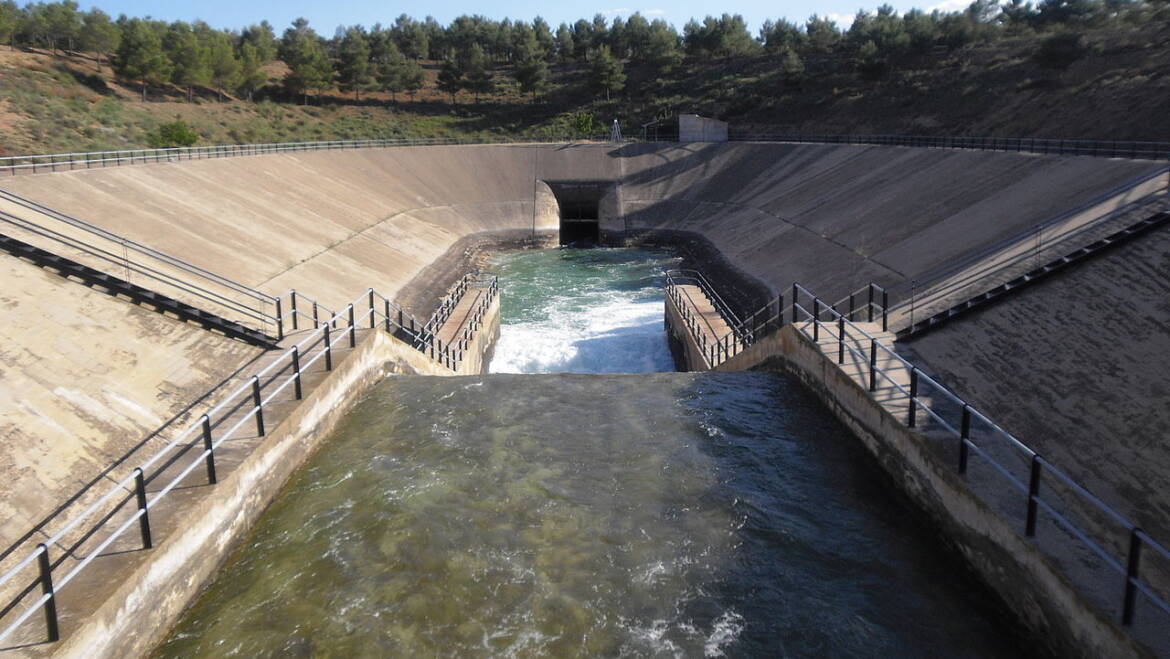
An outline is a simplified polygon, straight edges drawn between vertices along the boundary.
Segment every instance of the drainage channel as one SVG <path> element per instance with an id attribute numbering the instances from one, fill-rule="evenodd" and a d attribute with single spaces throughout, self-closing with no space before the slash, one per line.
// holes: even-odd
<path id="1" fill-rule="evenodd" d="M 501 273 L 504 325 L 492 370 L 595 370 L 593 374 L 558 373 L 456 377 L 393 376 L 380 383 L 346 418 L 328 444 L 294 477 L 230 562 L 156 653 L 159 657 L 307 655 L 760 656 L 1019 656 L 1029 644 L 999 605 L 924 525 L 852 435 L 795 380 L 773 373 L 611 373 L 624 370 L 665 371 L 672 369 L 662 326 L 661 273 L 676 261 L 665 252 L 551 250 L 507 255 L 492 266 Z"/>

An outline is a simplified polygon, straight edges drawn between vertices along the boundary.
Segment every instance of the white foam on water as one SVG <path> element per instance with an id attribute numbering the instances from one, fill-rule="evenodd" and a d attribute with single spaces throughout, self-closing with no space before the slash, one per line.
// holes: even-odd
<path id="1" fill-rule="evenodd" d="M 704 645 L 704 656 L 709 657 L 725 657 L 724 648 L 735 642 L 744 629 L 744 621 L 743 616 L 734 611 L 729 610 L 720 615 L 715 622 L 713 631 L 708 637 Z"/>
<path id="2" fill-rule="evenodd" d="M 646 300 L 645 291 L 611 291 L 594 305 L 583 309 L 563 298 L 550 301 L 548 318 L 536 321 L 510 323 L 504 318 L 499 341 L 489 368 L 492 373 L 640 373 L 674 371 L 663 325 L 664 306 L 661 299 Z"/>

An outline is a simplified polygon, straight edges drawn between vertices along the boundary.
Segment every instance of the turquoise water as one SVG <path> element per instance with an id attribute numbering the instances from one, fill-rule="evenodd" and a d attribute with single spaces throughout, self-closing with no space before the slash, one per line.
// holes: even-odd
<path id="1" fill-rule="evenodd" d="M 563 248 L 513 252 L 494 258 L 491 268 L 501 276 L 501 336 L 489 369 L 494 373 L 628 373 L 673 371 L 674 367 L 663 328 L 665 271 L 678 265 L 679 259 L 667 251 L 639 249 L 582 249 Z"/>

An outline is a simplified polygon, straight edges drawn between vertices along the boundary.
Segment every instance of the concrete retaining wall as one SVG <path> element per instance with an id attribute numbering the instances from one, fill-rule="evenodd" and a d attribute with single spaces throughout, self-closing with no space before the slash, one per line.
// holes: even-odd
<path id="1" fill-rule="evenodd" d="M 937 523 L 947 541 L 958 549 L 970 565 L 1003 599 L 1024 624 L 1036 632 L 1037 638 L 1058 656 L 1083 657 L 1146 657 L 1146 652 L 1112 622 L 1092 609 L 1048 558 L 974 494 L 951 464 L 943 464 L 926 444 L 926 439 L 905 426 L 791 324 L 717 368 L 721 371 L 743 370 L 755 366 L 783 369 L 797 376 L 850 428 L 898 485 Z"/>
<path id="2" fill-rule="evenodd" d="M 320 445 L 365 390 L 391 372 L 407 372 L 438 375 L 451 373 L 380 330 L 372 333 L 281 423 L 272 430 L 252 454 L 185 514 L 186 525 L 162 542 L 95 614 L 84 619 L 54 651 L 58 656 L 90 659 L 142 656 L 161 641 L 193 598 L 214 576 L 215 572 L 289 478 Z"/>

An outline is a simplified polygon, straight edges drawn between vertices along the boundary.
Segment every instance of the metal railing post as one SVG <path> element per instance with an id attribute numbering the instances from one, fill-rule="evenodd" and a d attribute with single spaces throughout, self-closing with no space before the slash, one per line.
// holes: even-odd
<path id="1" fill-rule="evenodd" d="M 798 307 L 798 287 L 796 283 L 793 284 L 792 305 L 792 323 L 795 324 L 798 320 L 797 316 L 798 312 L 797 305 Z"/>
<path id="2" fill-rule="evenodd" d="M 369 329 L 374 329 L 376 325 L 374 300 L 374 292 L 371 287 L 368 292 L 369 320 Z"/>
<path id="3" fill-rule="evenodd" d="M 353 304 L 348 305 L 348 316 L 349 338 L 349 347 L 354 348 L 356 344 L 355 325 Z"/>
<path id="4" fill-rule="evenodd" d="M 1123 624 L 1127 626 L 1132 625 L 1134 617 L 1142 544 L 1140 528 L 1134 527 L 1131 531 L 1126 573 L 1126 579 L 1124 593 L 1122 620 Z"/>
<path id="5" fill-rule="evenodd" d="M 390 303 L 388 299 L 384 299 L 384 326 L 387 333 L 391 332 L 392 327 Z"/>
<path id="6" fill-rule="evenodd" d="M 1027 537 L 1031 537 L 1035 536 L 1038 513 L 1038 499 L 1042 467 L 1040 457 L 1037 453 L 1032 456 L 1029 484 L 1026 524 L 1025 532 Z"/>
<path id="7" fill-rule="evenodd" d="M 312 313 L 313 325 L 314 329 L 319 329 L 318 310 L 318 305 L 316 301 L 313 301 L 312 306 Z"/>
<path id="8" fill-rule="evenodd" d="M 294 395 L 296 400 L 302 400 L 302 390 L 301 371 L 299 359 L 299 347 L 294 345 L 291 351 L 291 360 L 294 376 Z"/>
<path id="9" fill-rule="evenodd" d="M 40 575 L 39 579 L 41 586 L 42 594 L 48 596 L 43 607 L 45 614 L 48 642 L 56 642 L 60 638 L 55 598 L 55 592 L 52 579 L 52 567 L 49 558 L 48 547 L 43 543 L 38 543 L 39 552 L 38 561 Z"/>
<path id="10" fill-rule="evenodd" d="M 882 296 L 882 331 L 884 332 L 888 331 L 888 309 L 889 307 L 888 292 L 883 291 Z"/>
<path id="11" fill-rule="evenodd" d="M 849 304 L 848 318 L 851 322 L 854 320 L 855 310 L 855 293 L 851 292 L 849 295 Z"/>
<path id="12" fill-rule="evenodd" d="M 844 317 L 838 316 L 838 344 L 839 342 L 838 351 L 838 365 L 843 364 L 845 353 L 845 321 Z"/>
<path id="13" fill-rule="evenodd" d="M 298 324 L 296 298 L 296 290 L 290 290 L 290 311 L 292 319 L 292 330 L 298 330 Z"/>
<path id="14" fill-rule="evenodd" d="M 265 432 L 259 376 L 255 375 L 252 379 L 252 390 L 254 407 L 255 411 L 256 427 L 258 436 L 264 436 Z"/>
<path id="15" fill-rule="evenodd" d="M 783 324 L 784 295 L 780 294 L 777 299 L 776 316 L 777 320 L 775 329 L 778 331 L 782 328 Z"/>
<path id="16" fill-rule="evenodd" d="M 874 339 L 870 339 L 870 354 L 869 387 L 869 391 L 872 392 L 876 390 L 877 361 L 877 341 Z"/>
<path id="17" fill-rule="evenodd" d="M 277 336 L 278 340 L 282 340 L 284 338 L 283 325 L 282 302 L 278 296 L 275 300 L 275 310 L 277 329 Z"/>
<path id="18" fill-rule="evenodd" d="M 874 317 L 875 291 L 874 285 L 871 281 L 868 288 L 868 322 L 874 322 Z"/>
<path id="19" fill-rule="evenodd" d="M 814 308 L 813 316 L 813 338 L 814 342 L 819 342 L 819 325 L 820 303 L 819 299 L 814 297 L 813 302 L 813 310 Z"/>
<path id="20" fill-rule="evenodd" d="M 141 513 L 139 520 L 140 528 L 144 549 L 151 549 L 153 545 L 149 519 L 144 476 L 142 468 L 135 468 L 135 486 L 138 508 Z"/>
<path id="21" fill-rule="evenodd" d="M 204 448 L 207 453 L 205 460 L 209 484 L 217 484 L 217 477 L 214 456 L 214 449 L 212 439 L 212 433 L 209 415 L 203 414 L 201 422 Z"/>
<path id="22" fill-rule="evenodd" d="M 324 334 L 325 359 L 326 371 L 332 371 L 332 366 L 331 341 L 330 336 L 330 327 L 328 323 L 326 323 L 323 330 Z"/>
<path id="23" fill-rule="evenodd" d="M 912 428 L 916 427 L 917 396 L 918 394 L 918 372 L 916 368 L 911 367 L 910 378 L 910 386 L 908 418 L 908 427 Z"/>
<path id="24" fill-rule="evenodd" d="M 971 416 L 970 405 L 964 403 L 962 410 L 959 451 L 959 461 L 958 470 L 961 475 L 967 472 L 969 452 L 968 442 L 970 435 Z"/>

